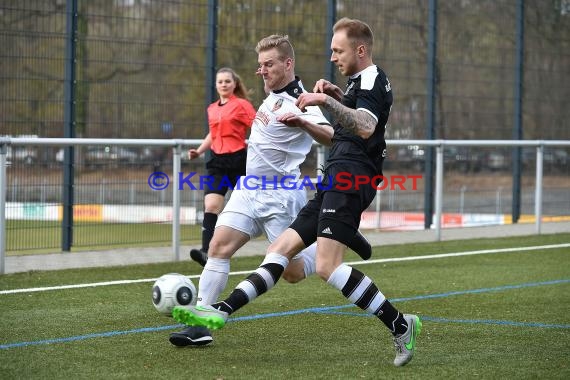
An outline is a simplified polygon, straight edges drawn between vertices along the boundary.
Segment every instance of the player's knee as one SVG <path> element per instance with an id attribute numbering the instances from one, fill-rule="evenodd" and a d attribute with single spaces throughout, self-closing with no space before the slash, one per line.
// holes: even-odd
<path id="1" fill-rule="evenodd" d="M 303 272 L 284 272 L 282 278 L 287 282 L 292 284 L 297 283 L 303 280 L 305 277 Z"/>
<path id="2" fill-rule="evenodd" d="M 235 252 L 233 252 L 231 247 L 215 238 L 210 241 L 208 252 L 208 257 L 219 258 L 227 259 L 232 257 Z"/>
<path id="3" fill-rule="evenodd" d="M 305 277 L 304 267 L 302 260 L 292 260 L 287 267 L 283 273 L 282 278 L 286 281 L 293 284 L 302 281 Z"/>

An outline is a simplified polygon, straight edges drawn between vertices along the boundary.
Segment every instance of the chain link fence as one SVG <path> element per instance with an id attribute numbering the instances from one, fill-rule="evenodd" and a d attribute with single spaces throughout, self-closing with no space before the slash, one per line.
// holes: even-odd
<path id="1" fill-rule="evenodd" d="M 5 0 L 0 3 L 0 93 L 0 135 L 13 136 L 108 138 L 169 138 L 201 139 L 206 133 L 206 107 L 215 97 L 213 74 L 221 66 L 232 66 L 242 77 L 256 106 L 264 99 L 263 84 L 254 74 L 258 63 L 254 47 L 260 38 L 274 33 L 289 34 L 296 51 L 296 70 L 309 90 L 318 78 L 326 78 L 343 87 L 345 80 L 329 62 L 331 27 L 340 17 L 360 18 L 370 24 L 375 33 L 374 62 L 384 68 L 390 78 L 395 99 L 387 131 L 387 139 L 426 139 L 430 114 L 429 99 L 434 99 L 434 139 L 509 139 L 515 135 L 519 116 L 521 138 L 570 140 L 570 110 L 566 103 L 570 96 L 570 6 L 568 1 L 476 0 L 419 1 L 415 0 L 215 0 Z M 76 148 L 74 170 L 74 204 L 123 204 L 160 205 L 170 200 L 145 188 L 145 177 L 159 167 L 169 171 L 171 149 L 95 147 Z M 448 209 L 509 213 L 511 205 L 513 152 L 509 149 L 466 148 L 446 151 Z M 33 203 L 63 203 L 63 147 L 11 147 L 6 200 L 31 204 L 27 212 L 34 213 Z M 109 228 L 94 222 L 75 222 L 74 247 L 163 243 L 170 241 L 169 228 L 135 232 L 136 224 Z M 545 214 L 550 206 L 553 215 L 568 214 L 569 149 L 548 147 L 545 152 Z M 8 251 L 59 247 L 61 238 L 58 222 L 33 223 L 23 220 L 9 222 Z M 421 173 L 425 168 L 425 150 L 412 144 L 407 147 L 389 147 L 388 173 Z M 424 209 L 423 188 L 414 193 L 387 192 L 374 207 L 419 212 Z M 521 150 L 522 175 L 521 213 L 531 211 L 534 150 Z M 201 209 L 201 194 L 188 192 L 181 201 Z M 199 240 L 199 230 L 191 227 L 182 234 L 187 243 Z M 317 161 L 313 152 L 303 169 L 313 174 Z M 203 171 L 203 163 L 185 163 L 183 169 Z M 435 61 L 428 62 L 430 43 L 434 44 Z M 33 244 L 25 236 L 44 236 Z M 429 86 L 430 69 L 434 69 L 433 88 Z M 436 16 L 434 24 L 430 24 L 430 13 Z"/>

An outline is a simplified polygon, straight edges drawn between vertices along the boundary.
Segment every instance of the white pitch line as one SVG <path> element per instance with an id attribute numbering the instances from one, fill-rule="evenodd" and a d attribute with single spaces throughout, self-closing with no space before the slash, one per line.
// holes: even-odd
<path id="1" fill-rule="evenodd" d="M 550 249 L 570 247 L 570 243 L 562 243 L 564 244 L 546 245 L 541 246 L 519 247 L 497 249 L 493 249 L 473 251 L 459 252 L 455 253 L 439 254 L 416 256 L 397 258 L 391 258 L 371 260 L 363 261 L 349 262 L 345 264 L 352 265 L 367 264 L 402 261 L 417 260 L 440 258 L 464 256 L 485 254 L 494 253 L 505 253 L 521 251 L 529 251 L 543 249 Z"/>
<path id="2" fill-rule="evenodd" d="M 540 246 L 520 247 L 497 249 L 491 249 L 451 253 L 438 254 L 415 256 L 396 258 L 390 258 L 361 261 L 347 262 L 348 265 L 363 265 L 379 263 L 420 260 L 435 259 L 496 253 L 505 253 L 527 251 L 547 249 L 563 248 L 570 247 L 570 243 L 562 243 L 564 244 L 544 245 Z M 0 290 L 0 295 L 5 294 L 27 293 L 48 291 L 70 289 L 117 285 L 121 285 L 148 282 L 154 282 L 158 278 L 151 278 L 149 279 L 123 280 L 81 284 L 54 286 L 48 287 L 32 288 L 5 290 Z M 245 275 L 250 274 L 253 270 L 244 271 L 230 272 L 229 275 Z M 199 279 L 199 275 L 186 276 L 191 279 Z"/>

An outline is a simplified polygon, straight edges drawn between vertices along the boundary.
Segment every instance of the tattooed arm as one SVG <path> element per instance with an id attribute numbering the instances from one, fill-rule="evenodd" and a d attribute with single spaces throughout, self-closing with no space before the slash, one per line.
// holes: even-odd
<path id="1" fill-rule="evenodd" d="M 343 128 L 360 137 L 367 139 L 374 133 L 377 121 L 372 115 L 364 111 L 354 109 L 347 107 L 327 94 L 321 93 L 302 93 L 297 100 L 296 105 L 304 112 L 306 106 L 316 105 L 321 106 L 327 110 Z"/>
<path id="2" fill-rule="evenodd" d="M 337 122 L 345 129 L 356 135 L 360 136 L 364 139 L 368 139 L 374 132 L 377 122 L 377 120 L 370 114 L 364 111 L 353 109 L 345 106 L 328 95 L 323 105 L 326 110 L 330 112 Z"/>

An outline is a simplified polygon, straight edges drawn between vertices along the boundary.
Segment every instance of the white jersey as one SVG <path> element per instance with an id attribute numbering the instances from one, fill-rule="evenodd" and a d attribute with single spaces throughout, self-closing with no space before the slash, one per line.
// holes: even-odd
<path id="1" fill-rule="evenodd" d="M 265 177 L 270 178 L 288 176 L 300 177 L 300 166 L 305 159 L 311 148 L 313 139 L 309 134 L 300 128 L 290 127 L 276 120 L 278 116 L 288 113 L 296 113 L 314 124 L 330 124 L 321 111 L 317 106 L 306 107 L 306 112 L 302 112 L 295 104 L 296 99 L 302 92 L 306 92 L 300 80 L 296 79 L 280 91 L 270 93 L 259 108 L 252 125 L 248 148 L 247 157 L 246 175 L 258 178 Z"/>

